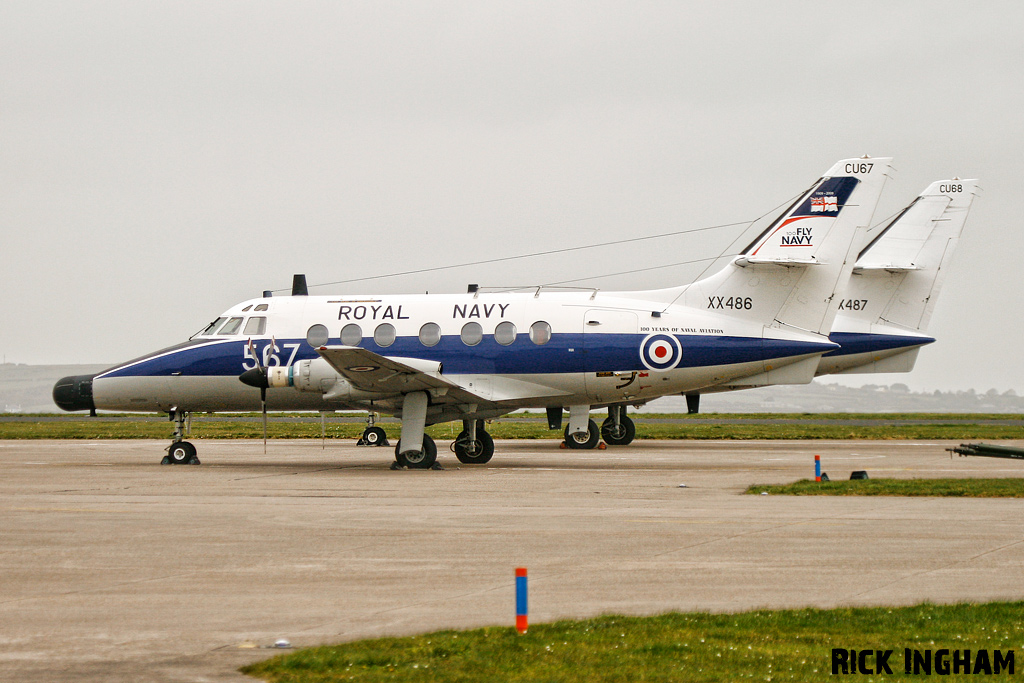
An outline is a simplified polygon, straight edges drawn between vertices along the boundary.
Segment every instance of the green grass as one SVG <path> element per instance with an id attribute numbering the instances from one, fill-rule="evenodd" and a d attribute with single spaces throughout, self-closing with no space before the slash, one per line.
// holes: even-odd
<path id="1" fill-rule="evenodd" d="M 1024 425 L 979 424 L 978 420 L 1011 419 L 1006 416 L 978 415 L 881 414 L 867 415 L 826 414 L 746 415 L 721 414 L 693 416 L 658 414 L 638 416 L 637 439 L 719 440 L 802 439 L 1007 440 L 1024 439 Z M 170 436 L 172 425 L 165 419 L 142 415 L 128 416 L 101 415 L 97 418 L 73 415 L 42 421 L 40 415 L 7 416 L 0 423 L 0 439 L 164 439 Z M 548 430 L 545 421 L 537 421 L 537 414 L 519 414 L 497 420 L 488 426 L 488 431 L 497 439 L 561 439 L 561 432 Z M 192 425 L 192 438 L 222 439 L 263 437 L 259 420 L 204 420 L 202 415 L 195 415 Z M 270 439 L 320 438 L 320 421 L 290 421 L 272 421 L 269 426 Z M 340 422 L 327 419 L 327 437 L 334 439 L 357 439 L 363 431 L 363 422 Z M 436 439 L 454 439 L 461 429 L 460 423 L 448 423 L 429 427 L 428 432 Z M 909 424 L 856 425 L 848 422 L 865 419 L 899 421 L 914 420 L 941 420 L 934 424 Z M 392 440 L 400 435 L 400 425 L 394 421 L 379 422 Z M 768 424 L 730 424 L 723 421 L 736 419 L 787 420 Z M 822 420 L 834 420 L 834 424 L 811 424 Z M 240 417 L 256 418 L 259 414 L 248 414 Z M 309 414 L 292 416 L 309 418 Z"/>
<path id="2" fill-rule="evenodd" d="M 787 495 L 892 496 L 974 497 L 993 498 L 1003 497 L 1024 498 L 1024 478 L 1003 478 L 999 479 L 878 479 L 819 482 L 806 479 L 783 485 L 754 485 L 745 490 L 746 494 L 759 494 L 766 491 L 770 494 Z"/>
<path id="3" fill-rule="evenodd" d="M 899 608 L 804 609 L 723 614 L 690 613 L 643 617 L 607 616 L 593 619 L 532 625 L 527 635 L 517 635 L 513 629 L 493 627 L 468 631 L 444 631 L 406 638 L 383 638 L 303 650 L 242 668 L 243 672 L 268 681 L 322 683 L 337 681 L 458 682 L 497 681 L 594 682 L 743 681 L 831 681 L 831 648 L 896 650 L 889 662 L 894 674 L 881 680 L 910 680 L 903 673 L 903 649 L 1007 650 L 1024 648 L 1024 602 L 937 606 L 930 604 Z M 944 680 L 970 679 L 956 675 L 940 677 Z"/>

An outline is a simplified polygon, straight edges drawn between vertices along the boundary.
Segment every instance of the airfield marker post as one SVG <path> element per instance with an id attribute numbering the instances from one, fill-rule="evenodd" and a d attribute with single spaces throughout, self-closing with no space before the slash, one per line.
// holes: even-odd
<path id="1" fill-rule="evenodd" d="M 816 482 L 821 482 L 821 466 L 820 455 L 815 455 L 815 478 Z"/>
<path id="2" fill-rule="evenodd" d="M 521 634 L 526 634 L 528 627 L 528 611 L 527 588 L 527 570 L 524 566 L 515 569 L 516 583 L 516 630 Z"/>

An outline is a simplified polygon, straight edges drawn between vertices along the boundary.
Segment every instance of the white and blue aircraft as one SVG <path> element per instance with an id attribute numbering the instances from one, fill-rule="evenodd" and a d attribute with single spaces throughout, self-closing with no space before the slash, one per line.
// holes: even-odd
<path id="1" fill-rule="evenodd" d="M 458 295 L 265 297 L 238 303 L 187 342 L 118 365 L 96 375 L 63 378 L 54 386 L 54 400 L 63 410 L 113 410 L 168 413 L 176 424 L 168 458 L 173 462 L 194 462 L 197 450 L 183 438 L 185 419 L 192 412 L 239 411 L 270 410 L 364 410 L 400 416 L 402 431 L 395 453 L 399 465 L 427 468 L 437 460 L 436 445 L 423 429 L 431 424 L 462 419 L 463 429 L 452 448 L 462 463 L 486 463 L 495 447 L 482 422 L 522 408 L 546 408 L 551 428 L 560 428 L 564 409 L 569 409 L 565 443 L 571 448 L 594 448 L 602 436 L 609 445 L 628 445 L 636 432 L 624 408 L 671 394 L 695 395 L 715 388 L 810 382 L 819 369 L 822 356 L 841 348 L 829 336 L 892 161 L 866 157 L 839 161 L 720 272 L 692 284 L 659 290 L 623 292 L 532 290 L 528 292 L 472 292 Z M 590 417 L 591 409 L 608 407 L 609 416 L 600 428 Z M 365 436 L 378 442 L 384 433 L 373 427 Z"/>

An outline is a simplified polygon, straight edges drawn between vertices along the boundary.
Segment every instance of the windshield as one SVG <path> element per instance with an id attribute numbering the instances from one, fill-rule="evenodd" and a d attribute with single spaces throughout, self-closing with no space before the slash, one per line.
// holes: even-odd
<path id="1" fill-rule="evenodd" d="M 219 317 L 200 331 L 192 335 L 189 339 L 192 339 L 198 336 L 205 336 L 213 334 L 213 331 L 217 329 L 226 319 L 226 317 Z"/>

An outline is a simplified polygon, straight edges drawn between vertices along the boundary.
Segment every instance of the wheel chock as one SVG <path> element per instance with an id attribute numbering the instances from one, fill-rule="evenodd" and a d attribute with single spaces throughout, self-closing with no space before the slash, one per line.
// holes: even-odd
<path id="1" fill-rule="evenodd" d="M 159 464 L 164 465 L 168 465 L 173 464 L 169 456 L 164 456 Z"/>
<path id="2" fill-rule="evenodd" d="M 601 441 L 597 446 L 597 450 L 605 450 L 607 449 L 607 445 L 605 442 Z"/>
<path id="3" fill-rule="evenodd" d="M 850 480 L 865 480 L 869 479 L 867 471 L 853 471 L 850 476 Z"/>
<path id="4" fill-rule="evenodd" d="M 561 441 L 559 448 L 562 449 L 566 449 L 568 448 L 566 443 L 563 441 L 562 443 Z"/>

